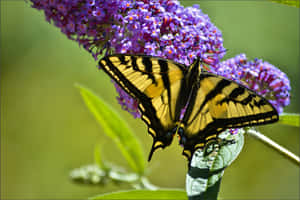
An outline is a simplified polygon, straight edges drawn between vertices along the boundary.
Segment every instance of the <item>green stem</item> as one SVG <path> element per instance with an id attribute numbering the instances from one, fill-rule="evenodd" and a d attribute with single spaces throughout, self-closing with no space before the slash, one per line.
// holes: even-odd
<path id="1" fill-rule="evenodd" d="M 266 136 L 252 129 L 250 129 L 245 132 L 252 136 L 253 136 L 257 139 L 261 141 L 266 145 L 272 148 L 282 155 L 287 158 L 291 161 L 299 166 L 300 162 L 300 158 L 296 155 L 291 152 L 285 148 L 281 146 Z"/>

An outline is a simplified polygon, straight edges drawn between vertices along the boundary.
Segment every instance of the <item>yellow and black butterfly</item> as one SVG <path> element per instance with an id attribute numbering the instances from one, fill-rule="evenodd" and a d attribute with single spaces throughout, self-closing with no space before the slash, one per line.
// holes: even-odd
<path id="1" fill-rule="evenodd" d="M 271 123 L 278 121 L 278 114 L 276 110 L 266 99 L 243 86 L 237 83 L 218 75 L 201 70 L 201 62 L 198 58 L 188 67 L 170 60 L 157 57 L 142 55 L 117 54 L 106 56 L 99 61 L 100 66 L 118 85 L 139 102 L 139 109 L 142 114 L 142 119 L 148 126 L 148 133 L 153 136 L 153 144 L 149 156 L 149 161 L 156 149 L 165 147 L 171 144 L 174 135 L 177 133 L 184 148 L 183 153 L 190 160 L 195 150 L 199 148 L 204 148 L 208 141 L 216 139 L 219 133 L 229 128 L 234 128 Z"/>

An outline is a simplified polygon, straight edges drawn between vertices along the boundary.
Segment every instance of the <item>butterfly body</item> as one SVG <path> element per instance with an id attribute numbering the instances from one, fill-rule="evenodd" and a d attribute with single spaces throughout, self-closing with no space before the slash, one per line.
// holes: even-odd
<path id="1" fill-rule="evenodd" d="M 148 126 L 148 132 L 153 138 L 153 144 L 149 156 L 149 161 L 154 151 L 159 148 L 164 148 L 171 144 L 175 133 L 180 137 L 179 142 L 184 148 L 183 154 L 190 159 L 194 151 L 199 148 L 203 148 L 211 140 L 216 139 L 219 133 L 229 128 L 234 128 L 271 123 L 278 120 L 278 114 L 274 107 L 264 98 L 256 93 L 237 83 L 220 76 L 207 72 L 201 71 L 201 63 L 199 59 L 195 60 L 189 67 L 169 60 L 156 57 L 141 55 L 116 54 L 104 57 L 98 62 L 102 68 L 118 85 L 139 102 L 139 109 L 142 114 L 141 118 Z"/>

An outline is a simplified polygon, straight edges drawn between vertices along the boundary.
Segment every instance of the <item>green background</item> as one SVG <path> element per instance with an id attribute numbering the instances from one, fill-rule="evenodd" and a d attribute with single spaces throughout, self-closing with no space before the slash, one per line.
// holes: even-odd
<path id="1" fill-rule="evenodd" d="M 116 185 L 112 183 L 104 186 L 94 186 L 75 184 L 69 179 L 69 171 L 77 167 L 93 162 L 93 148 L 97 143 L 101 143 L 105 158 L 110 161 L 122 165 L 126 163 L 119 151 L 105 135 L 85 106 L 74 83 L 78 82 L 90 88 L 109 103 L 126 119 L 137 136 L 141 140 L 147 156 L 153 139 L 147 133 L 146 127 L 142 121 L 121 110 L 115 99 L 116 92 L 108 77 L 96 68 L 96 62 L 89 53 L 61 33 L 59 29 L 46 22 L 43 13 L 30 7 L 30 3 L 19 1 L 1 1 L 1 46 L 0 53 L 1 75 L 1 199 L 77 199 L 90 197 L 101 193 L 131 188 L 127 185 Z M 299 112 L 299 9 L 266 1 L 180 1 L 185 6 L 199 3 L 203 12 L 207 14 L 223 34 L 225 48 L 229 49 L 225 59 L 244 52 L 251 59 L 256 57 L 261 58 L 277 66 L 290 77 L 292 89 L 291 103 L 284 112 Z M 299 199 L 299 167 L 254 139 L 247 136 L 242 152 L 236 161 L 226 170 L 221 186 L 220 198 L 225 199 Z M 149 180 L 156 185 L 167 188 L 184 188 L 187 169 L 185 157 L 181 156 L 181 150 L 176 141 L 169 148 L 156 152 L 151 162 L 146 164 L 150 170 Z M 267 125 L 258 129 L 299 156 L 299 128 L 280 125 Z"/>

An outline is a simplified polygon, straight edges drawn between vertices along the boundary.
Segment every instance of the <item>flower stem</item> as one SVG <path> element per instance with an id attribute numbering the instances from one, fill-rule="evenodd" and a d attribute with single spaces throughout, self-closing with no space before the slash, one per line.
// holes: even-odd
<path id="1" fill-rule="evenodd" d="M 253 136 L 257 139 L 264 143 L 266 145 L 272 148 L 282 155 L 287 158 L 291 161 L 299 166 L 300 162 L 300 158 L 296 155 L 291 152 L 285 148 L 281 146 L 266 136 L 252 129 L 248 129 L 246 133 L 247 133 L 252 136 Z"/>

